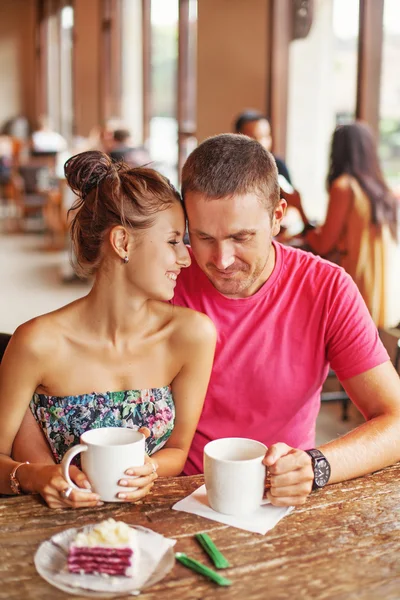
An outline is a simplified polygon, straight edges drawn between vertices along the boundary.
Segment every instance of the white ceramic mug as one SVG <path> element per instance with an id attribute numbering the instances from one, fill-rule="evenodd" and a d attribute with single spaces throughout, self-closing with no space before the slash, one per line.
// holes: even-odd
<path id="1" fill-rule="evenodd" d="M 261 463 L 268 448 L 263 444 L 254 440 L 243 438 L 222 438 L 208 443 L 204 449 L 204 473 L 208 499 L 210 505 L 215 511 L 230 515 L 243 515 L 250 514 L 260 506 L 264 495 L 266 471 L 266 467 Z"/>
<path id="2" fill-rule="evenodd" d="M 111 502 L 122 502 L 117 496 L 118 493 L 127 491 L 126 487 L 119 486 L 118 482 L 121 478 L 132 479 L 124 474 L 128 468 L 144 465 L 145 455 L 145 436 L 141 433 L 128 428 L 105 427 L 86 431 L 80 438 L 81 443 L 69 449 L 64 456 L 61 463 L 64 478 L 72 488 L 81 491 L 92 491 L 79 488 L 71 479 L 69 473 L 70 463 L 77 454 L 82 453 L 81 461 L 82 469 L 87 476 L 94 492 L 98 493 L 102 501 Z M 138 488 L 129 488 L 130 492 Z"/>

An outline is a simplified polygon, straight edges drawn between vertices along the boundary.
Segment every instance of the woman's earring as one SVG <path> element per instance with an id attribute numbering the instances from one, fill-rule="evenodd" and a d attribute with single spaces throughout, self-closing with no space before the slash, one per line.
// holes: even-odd
<path id="1" fill-rule="evenodd" d="M 127 256 L 126 255 L 123 259 L 123 263 L 126 264 L 129 262 L 129 257 Z"/>

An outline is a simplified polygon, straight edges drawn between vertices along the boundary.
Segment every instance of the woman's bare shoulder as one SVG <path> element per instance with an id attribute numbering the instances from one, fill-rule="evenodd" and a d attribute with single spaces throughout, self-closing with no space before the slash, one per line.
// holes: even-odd
<path id="1" fill-rule="evenodd" d="M 342 191 L 344 192 L 351 191 L 351 187 L 352 179 L 350 175 L 346 174 L 342 174 L 333 181 L 331 185 L 331 191 Z"/>
<path id="2" fill-rule="evenodd" d="M 184 307 L 173 306 L 174 329 L 178 337 L 183 341 L 194 343 L 204 342 L 215 343 L 217 336 L 217 331 L 213 321 L 206 314 Z"/>
<path id="3" fill-rule="evenodd" d="M 38 357 L 45 355 L 51 354 L 59 347 L 60 339 L 63 334 L 64 326 L 64 321 L 72 309 L 73 303 L 56 310 L 33 318 L 19 326 L 15 331 L 10 342 L 15 351 L 23 352 Z"/>
<path id="4" fill-rule="evenodd" d="M 188 308 L 177 306 L 162 302 L 158 302 L 156 308 L 160 311 L 160 315 L 165 324 L 168 324 L 172 341 L 176 342 L 180 344 L 189 342 L 192 343 L 197 343 L 202 341 L 206 342 L 215 343 L 217 334 L 215 326 L 212 320 L 205 314 Z"/>

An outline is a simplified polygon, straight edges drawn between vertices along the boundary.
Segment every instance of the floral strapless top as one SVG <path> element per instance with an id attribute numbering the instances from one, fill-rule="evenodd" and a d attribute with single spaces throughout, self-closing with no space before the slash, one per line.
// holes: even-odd
<path id="1" fill-rule="evenodd" d="M 171 386 L 141 390 L 132 390 L 117 392 L 95 393 L 73 396 L 58 397 L 35 393 L 30 404 L 31 411 L 42 429 L 52 451 L 57 463 L 61 461 L 67 450 L 80 442 L 80 437 L 86 430 L 103 427 L 128 427 L 136 430 L 142 427 L 147 427 L 150 431 L 150 435 L 146 441 L 146 451 L 149 456 L 164 446 L 171 434 L 174 426 L 175 414 L 175 407 L 172 394 Z"/>

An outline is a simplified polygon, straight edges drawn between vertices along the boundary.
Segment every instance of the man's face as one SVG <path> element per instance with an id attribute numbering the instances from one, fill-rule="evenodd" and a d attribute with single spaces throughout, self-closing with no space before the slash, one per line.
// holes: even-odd
<path id="1" fill-rule="evenodd" d="M 272 143 L 271 130 L 269 122 L 265 119 L 259 119 L 261 120 L 245 123 L 242 127 L 240 133 L 241 133 L 259 142 L 267 151 L 271 151 Z"/>
<path id="2" fill-rule="evenodd" d="M 271 240 L 279 231 L 280 223 L 287 203 L 282 199 L 274 211 L 272 216 L 254 193 L 217 199 L 210 199 L 199 192 L 188 192 L 185 196 L 185 204 L 188 216 L 190 240 L 194 255 L 198 264 L 217 290 L 226 297 L 239 298 L 251 296 L 265 283 L 273 269 L 275 261 Z"/>

